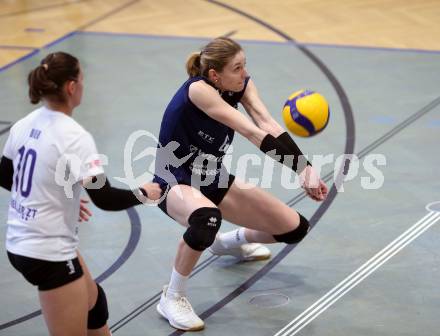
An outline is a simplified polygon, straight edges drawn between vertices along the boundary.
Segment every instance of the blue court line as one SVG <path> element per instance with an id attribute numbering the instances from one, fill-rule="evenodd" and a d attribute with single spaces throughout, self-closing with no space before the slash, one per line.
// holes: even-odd
<path id="1" fill-rule="evenodd" d="M 43 46 L 41 49 L 46 49 L 52 47 L 57 44 L 60 43 L 65 40 L 75 35 L 76 33 L 76 31 L 72 31 L 74 32 L 70 32 L 63 36 Z"/>
<path id="2" fill-rule="evenodd" d="M 165 40 L 178 40 L 201 41 L 208 41 L 212 39 L 208 37 L 186 36 L 162 35 L 149 34 L 135 33 L 118 33 L 114 32 L 96 31 L 78 31 L 78 34 L 88 35 L 107 36 L 111 37 L 130 38 L 152 39 Z"/>
<path id="3" fill-rule="evenodd" d="M 0 73 L 14 65 L 19 63 L 31 57 L 37 53 L 42 49 L 51 47 L 74 35 L 78 34 L 108 36 L 137 38 L 165 40 L 169 40 L 176 39 L 192 41 L 200 41 L 202 42 L 211 40 L 212 38 L 189 36 L 162 35 L 146 34 L 119 33 L 98 31 L 97 31 L 72 31 L 39 49 L 35 48 L 32 52 L 0 68 Z M 325 44 L 309 43 L 303 43 L 296 41 L 295 44 L 299 46 L 306 47 L 338 48 L 343 49 L 356 49 L 370 51 L 409 52 L 428 54 L 440 54 L 440 51 L 434 50 L 412 49 L 393 48 L 346 45 Z M 268 45 L 289 45 L 291 42 L 281 41 L 258 40 L 246 39 L 236 39 L 244 43 L 250 43 Z M 83 29 L 115 13 L 115 10 L 81 27 Z M 117 9 L 121 10 L 140 0 L 135 0 L 120 7 Z M 30 47 L 13 47 L 16 49 L 33 49 Z M 10 46 L 0 46 L 0 48 L 7 48 Z"/>
<path id="4" fill-rule="evenodd" d="M 392 48 L 368 46 L 362 46 L 339 44 L 311 43 L 295 41 L 296 45 L 300 46 L 311 47 L 333 48 L 350 49 L 357 49 L 369 51 L 378 51 L 401 52 L 407 52 L 435 54 L 440 54 L 440 50 L 431 50 L 407 48 Z M 122 37 L 167 40 L 173 39 L 195 41 L 208 41 L 217 36 L 209 37 L 188 36 L 168 35 L 133 33 L 124 33 L 100 31 L 78 31 L 78 34 L 95 35 Z M 235 38 L 241 42 L 268 45 L 274 44 L 279 45 L 288 45 L 289 43 L 285 41 L 258 40 L 254 39 L 249 39 Z M 233 31 L 234 34 L 237 31 Z"/>
<path id="5" fill-rule="evenodd" d="M 98 17 L 87 23 L 77 28 L 77 30 L 68 33 L 52 42 L 49 43 L 41 48 L 37 48 L 28 54 L 10 63 L 9 63 L 2 67 L 0 67 L 0 73 L 5 70 L 33 56 L 41 50 L 51 47 L 78 33 L 78 30 L 84 29 L 120 11 L 137 2 L 141 0 L 132 0 L 118 7 L 103 15 Z M 83 0 L 81 1 L 87 1 Z"/>
<path id="6" fill-rule="evenodd" d="M 40 52 L 41 50 L 49 48 L 75 35 L 76 31 L 68 33 L 67 34 L 55 40 L 40 48 L 36 48 L 34 49 L 29 53 L 25 55 L 10 63 L 9 63 L 2 67 L 0 67 L 0 73 L 15 65 L 24 61 L 32 57 L 36 54 Z"/>
<path id="7" fill-rule="evenodd" d="M 139 216 L 137 212 L 134 208 L 131 208 L 126 210 L 130 220 L 131 228 L 130 236 L 126 246 L 117 260 L 105 271 L 95 279 L 97 282 L 101 282 L 106 279 L 120 268 L 130 257 L 136 248 L 140 239 L 141 229 L 141 224 Z M 37 49 L 19 59 L 0 68 L 0 73 L 6 69 L 22 61 L 31 57 L 43 49 L 51 47 L 75 35 L 78 31 L 73 31 L 48 44 L 40 49 Z M 38 310 L 31 313 L 0 325 L 0 330 L 2 330 L 33 318 L 41 314 L 41 310 Z M 12 124 L 0 131 L 0 135 L 8 132 L 12 125 Z M 94 23 L 109 16 L 109 13 L 98 18 L 92 21 Z M 116 9 L 120 10 L 137 1 L 136 0 L 119 7 Z M 110 12 L 112 14 L 118 12 L 114 10 Z"/>
<path id="8" fill-rule="evenodd" d="M 138 212 L 133 207 L 126 210 L 131 224 L 131 230 L 129 239 L 123 251 L 116 261 L 105 271 L 94 280 L 99 283 L 100 283 L 109 277 L 114 273 L 128 260 L 135 250 L 138 244 L 140 239 L 142 226 L 141 225 L 141 221 Z"/>
<path id="9" fill-rule="evenodd" d="M 161 290 L 149 298 L 143 303 L 133 310 L 127 315 L 122 318 L 111 326 L 110 325 L 110 330 L 113 334 L 124 326 L 129 322 L 139 315 L 159 302 L 163 290 Z M 190 279 L 191 278 L 198 274 L 198 273 L 202 271 L 218 259 L 221 257 L 219 256 L 212 255 L 206 259 L 198 264 L 193 270 L 190 275 Z"/>
<path id="10" fill-rule="evenodd" d="M 116 32 L 94 31 L 78 31 L 78 34 L 92 35 L 103 36 L 115 37 L 124 38 L 122 37 L 130 38 L 153 39 L 160 40 L 177 40 L 190 41 L 201 42 L 205 43 L 218 36 L 207 37 L 193 36 L 164 35 L 151 34 L 135 33 L 120 33 Z M 244 39 L 234 38 L 237 40 L 244 43 L 249 43 L 267 45 L 287 45 L 287 43 L 283 41 L 258 40 L 250 39 Z M 222 36 L 230 36 L 236 33 L 236 31 L 232 31 Z"/>
<path id="11" fill-rule="evenodd" d="M 340 44 L 336 44 L 314 43 L 308 43 L 296 42 L 300 45 L 311 47 L 321 47 L 326 48 L 330 47 L 333 48 L 350 49 L 354 49 L 378 51 L 402 52 L 425 53 L 430 54 L 440 54 L 440 50 L 419 49 L 413 48 L 396 48 L 386 47 L 364 46 L 350 45 Z"/>
<path id="12" fill-rule="evenodd" d="M 156 35 L 129 34 L 123 34 L 99 32 L 94 33 L 100 34 L 115 35 L 123 36 L 140 37 L 144 37 L 164 38 L 164 36 Z M 94 32 L 72 32 L 51 43 L 44 47 L 54 46 L 54 44 L 58 43 L 67 38 L 77 33 L 85 33 L 89 34 Z M 245 40 L 240 40 L 243 41 L 252 42 L 266 44 L 278 44 L 282 45 L 291 44 L 291 43 L 271 41 Z M 405 49 L 382 48 L 366 47 L 360 47 L 361 48 L 372 49 L 376 49 L 394 51 L 396 50 L 401 51 L 417 51 L 417 50 Z M 318 46 L 329 47 L 356 48 L 360 48 L 356 46 L 349 46 L 327 45 L 320 45 Z M 317 211 L 316 217 L 320 217 L 326 209 L 322 209 L 321 211 Z M 166 36 L 166 38 L 173 39 L 183 38 L 182 37 L 176 36 Z M 299 43 L 295 42 L 296 45 L 301 46 L 306 46 L 312 44 L 303 43 Z M 190 39 L 199 40 L 209 40 L 209 38 L 199 38 L 195 37 Z M 214 312 L 211 310 L 206 312 L 208 316 Z M 292 249 L 286 249 L 285 253 L 287 254 Z M 440 51 L 427 51 L 431 52 L 440 53 Z M 329 202 L 328 205 L 326 203 L 326 207 L 321 208 L 325 208 L 329 206 L 331 202 Z M 93 23 L 97 23 L 96 19 Z M 285 256 L 281 256 L 280 260 L 281 259 Z M 427 52 L 422 50 L 418 51 Z M 3 68 L 0 68 L 1 72 Z M 314 222 L 316 223 L 316 219 Z M 276 263 L 280 261 L 278 260 Z M 240 288 L 244 290 L 244 288 Z"/>
<path id="13" fill-rule="evenodd" d="M 346 125 L 346 129 L 344 153 L 354 153 L 355 135 L 355 127 L 354 118 L 351 106 L 347 96 L 342 86 L 327 66 L 316 56 L 303 46 L 297 44 L 296 41 L 286 34 L 261 20 L 246 13 L 238 10 L 231 6 L 212 0 L 206 0 L 206 1 L 226 8 L 250 19 L 267 28 L 288 41 L 280 44 L 298 47 L 297 48 L 302 52 L 322 71 L 334 88 L 340 100 L 344 115 Z M 281 251 L 267 264 L 258 271 L 241 285 L 222 299 L 203 312 L 200 316 L 204 320 L 215 313 L 244 292 L 265 275 L 292 251 L 298 244 L 288 245 Z M 311 228 L 315 225 L 328 209 L 338 194 L 335 183 L 333 183 L 327 198 L 319 207 L 310 219 Z M 146 306 L 139 311 L 138 308 L 116 323 L 119 325 L 111 330 L 114 332 L 121 328 L 154 304 L 153 297 L 148 300 Z M 344 165 L 338 173 L 337 179 L 344 178 L 348 172 L 350 161 L 346 160 Z M 178 330 L 168 336 L 182 335 L 186 331 Z M 305 198 L 304 192 L 298 196 Z M 288 201 L 287 204 L 290 206 L 291 201 Z"/>
<path id="14" fill-rule="evenodd" d="M 140 239 L 142 225 L 138 214 L 134 207 L 133 207 L 126 210 L 130 221 L 130 235 L 127 243 L 124 249 L 116 261 L 106 270 L 95 279 L 96 283 L 100 283 L 109 277 L 119 269 L 130 257 L 133 253 L 137 246 Z M 0 330 L 3 330 L 38 316 L 41 314 L 41 309 L 33 312 L 0 325 Z"/>
<path id="15" fill-rule="evenodd" d="M 314 54 L 303 46 L 297 44 L 295 40 L 287 34 L 266 22 L 234 7 L 215 0 L 204 0 L 210 3 L 219 6 L 236 13 L 251 20 L 273 32 L 286 40 L 289 44 L 298 48 L 306 57 L 310 59 L 326 77 L 335 90 L 341 103 L 346 126 L 344 153 L 350 154 L 354 153 L 355 139 L 355 126 L 352 108 L 344 89 L 338 80 L 328 67 Z M 243 293 L 264 276 L 291 252 L 298 244 L 287 245 L 268 263 L 238 287 L 200 314 L 199 316 L 204 320 L 214 314 Z M 350 164 L 350 160 L 345 160 L 345 164 L 340 169 L 335 180 L 330 189 L 326 200 L 322 203 L 311 217 L 309 222 L 311 230 L 316 225 L 333 202 L 337 196 L 336 182 L 343 182 L 348 172 Z M 177 330 L 169 334 L 169 336 L 177 336 L 185 333 L 185 331 Z"/>
<path id="16" fill-rule="evenodd" d="M 13 66 L 32 57 L 40 51 L 40 49 L 35 49 L 29 53 L 17 59 L 16 60 L 1 67 L 0 68 L 0 73 Z"/>

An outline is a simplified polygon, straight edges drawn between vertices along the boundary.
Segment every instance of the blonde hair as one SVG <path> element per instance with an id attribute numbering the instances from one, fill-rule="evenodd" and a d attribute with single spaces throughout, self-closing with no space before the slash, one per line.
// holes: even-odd
<path id="1" fill-rule="evenodd" d="M 207 77 L 210 69 L 213 69 L 218 72 L 221 72 L 226 65 L 238 52 L 242 51 L 242 47 L 235 41 L 227 37 L 218 37 L 207 44 L 200 53 L 195 52 L 190 55 L 186 63 L 187 74 L 191 77 L 199 76 L 201 75 Z"/>

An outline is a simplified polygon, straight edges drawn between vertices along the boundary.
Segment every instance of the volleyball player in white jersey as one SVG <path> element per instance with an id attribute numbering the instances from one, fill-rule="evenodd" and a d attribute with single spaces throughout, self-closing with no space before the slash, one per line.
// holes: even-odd
<path id="1" fill-rule="evenodd" d="M 146 202 L 148 198 L 159 199 L 161 190 L 156 183 L 149 183 L 134 191 L 113 188 L 106 179 L 92 136 L 72 118 L 72 112 L 81 102 L 83 87 L 83 76 L 78 59 L 68 54 L 59 52 L 48 55 L 28 76 L 30 101 L 35 104 L 42 100 L 44 105 L 17 122 L 11 129 L 0 163 L 0 185 L 11 192 L 11 200 L 9 205 L 6 247 L 10 262 L 31 284 L 38 286 L 40 303 L 47 326 L 51 335 L 111 335 L 107 324 L 108 312 L 104 290 L 95 283 L 78 251 L 78 215 L 85 220 L 90 214 L 87 208 L 80 206 L 80 195 L 83 185 L 94 203 L 104 210 L 122 210 Z M 72 185 L 66 188 L 66 173 Z"/>

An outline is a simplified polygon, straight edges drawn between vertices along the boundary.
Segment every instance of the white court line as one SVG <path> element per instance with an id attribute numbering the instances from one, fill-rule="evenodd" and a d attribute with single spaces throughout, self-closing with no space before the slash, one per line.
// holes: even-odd
<path id="1" fill-rule="evenodd" d="M 431 211 L 424 217 L 397 238 L 359 268 L 306 310 L 278 332 L 274 336 L 294 335 L 311 322 L 340 298 L 362 281 L 388 260 L 437 222 L 440 217 L 440 213 Z"/>

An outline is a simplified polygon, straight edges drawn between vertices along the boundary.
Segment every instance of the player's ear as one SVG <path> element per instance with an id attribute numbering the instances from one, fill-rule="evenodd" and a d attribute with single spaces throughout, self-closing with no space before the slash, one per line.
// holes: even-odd
<path id="1" fill-rule="evenodd" d="M 76 87 L 76 82 L 72 80 L 65 82 L 65 90 L 68 96 L 72 96 L 75 91 Z"/>
<path id="2" fill-rule="evenodd" d="M 216 83 L 219 81 L 219 75 L 216 70 L 212 69 L 209 69 L 208 73 L 208 77 L 211 82 Z"/>

